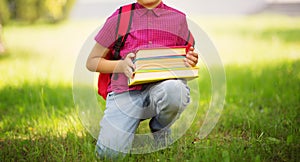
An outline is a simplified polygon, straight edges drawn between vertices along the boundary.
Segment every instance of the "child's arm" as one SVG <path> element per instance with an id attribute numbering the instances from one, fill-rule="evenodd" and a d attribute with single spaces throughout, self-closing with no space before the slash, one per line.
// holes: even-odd
<path id="1" fill-rule="evenodd" d="M 86 65 L 87 69 L 93 72 L 108 73 L 124 73 L 127 77 L 131 77 L 132 75 L 132 69 L 135 69 L 135 67 L 133 63 L 132 62 L 132 58 L 136 57 L 135 56 L 135 54 L 131 53 L 127 55 L 127 57 L 123 60 L 109 60 L 105 59 L 105 56 L 109 53 L 109 49 L 104 47 L 101 45 L 97 43 L 96 43 L 89 56 L 87 60 Z"/>

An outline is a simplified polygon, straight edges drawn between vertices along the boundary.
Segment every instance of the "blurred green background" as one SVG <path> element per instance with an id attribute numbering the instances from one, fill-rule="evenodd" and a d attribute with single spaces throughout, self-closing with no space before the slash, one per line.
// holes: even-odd
<path id="1" fill-rule="evenodd" d="M 287 4 L 281 4 L 287 12 L 271 12 L 273 3 L 258 12 L 243 14 L 197 14 L 189 16 L 209 35 L 218 50 L 226 71 L 227 85 L 227 90 L 224 110 L 218 123 L 210 135 L 204 139 L 198 139 L 198 131 L 202 123 L 210 102 L 210 78 L 205 66 L 201 64 L 199 83 L 201 97 L 199 101 L 200 107 L 197 113 L 197 119 L 185 135 L 168 149 L 145 155 L 129 155 L 122 161 L 299 161 L 300 143 L 299 125 L 300 121 L 300 18 L 296 11 L 291 15 L 289 11 L 299 4 L 294 2 L 291 8 L 286 8 Z M 35 0 L 0 0 L 0 14 L 2 29 L 0 33 L 1 43 L 5 48 L 0 55 L 0 161 L 95 161 L 94 149 L 95 140 L 83 127 L 78 116 L 74 105 L 72 93 L 72 80 L 75 63 L 80 49 L 87 37 L 98 27 L 104 23 L 105 17 L 81 18 L 72 17 L 73 5 L 77 4 L 72 0 L 47 0 L 43 1 Z M 109 15 L 112 11 L 104 14 Z"/>
<path id="2" fill-rule="evenodd" d="M 65 19 L 68 17 L 71 10 L 75 2 L 75 0 L 43 0 L 45 1 L 37 0 L 0 0 L 0 21 L 3 25 L 12 21 L 20 21 L 26 23 L 33 23 L 38 21 L 53 22 L 57 22 Z"/>

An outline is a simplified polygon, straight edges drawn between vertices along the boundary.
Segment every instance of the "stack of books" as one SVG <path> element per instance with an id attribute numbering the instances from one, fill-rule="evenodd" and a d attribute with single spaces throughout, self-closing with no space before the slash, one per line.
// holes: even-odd
<path id="1" fill-rule="evenodd" d="M 148 83 L 169 79 L 181 78 L 186 79 L 193 79 L 198 77 L 198 67 L 190 67 L 185 64 L 184 59 L 186 56 L 186 47 L 173 47 L 171 48 L 165 48 L 143 49 L 137 51 L 135 60 L 133 61 L 136 67 L 132 78 L 129 78 L 128 83 L 129 86 Z"/>

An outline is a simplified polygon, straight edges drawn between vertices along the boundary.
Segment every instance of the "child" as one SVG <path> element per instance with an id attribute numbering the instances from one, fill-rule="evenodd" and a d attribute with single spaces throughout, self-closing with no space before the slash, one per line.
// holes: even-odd
<path id="1" fill-rule="evenodd" d="M 106 100 L 106 108 L 104 115 L 100 124 L 101 128 L 96 147 L 96 152 L 99 158 L 109 157 L 112 158 L 116 157 L 119 153 L 124 154 L 130 151 L 135 132 L 142 119 L 151 119 L 149 123 L 150 129 L 158 145 L 165 146 L 167 141 L 170 137 L 170 132 L 169 128 L 179 116 L 189 102 L 189 89 L 185 80 L 167 80 L 154 83 L 128 87 L 128 78 L 132 77 L 135 67 L 132 60 L 135 56 L 134 52 L 141 48 L 148 48 L 178 46 L 186 45 L 186 39 L 189 35 L 186 19 L 184 14 L 166 5 L 160 0 L 138 0 L 135 4 L 135 8 L 129 33 L 125 43 L 120 52 L 121 59 L 115 60 L 106 59 L 106 55 L 110 55 L 114 45 L 115 39 L 118 10 L 111 16 L 106 21 L 104 25 L 95 38 L 96 43 L 89 56 L 87 62 L 87 67 L 90 71 L 104 73 L 112 73 L 111 82 L 108 88 L 109 93 Z M 198 54 L 194 51 L 194 47 L 189 47 L 185 60 L 186 66 L 195 66 L 198 61 Z"/>

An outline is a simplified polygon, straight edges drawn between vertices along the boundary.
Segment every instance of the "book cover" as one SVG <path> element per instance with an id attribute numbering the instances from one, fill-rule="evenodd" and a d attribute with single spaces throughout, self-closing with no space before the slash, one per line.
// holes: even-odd
<path id="1" fill-rule="evenodd" d="M 159 57 L 148 59 L 137 59 L 134 61 L 135 67 L 136 65 L 136 70 L 144 69 L 155 68 L 164 68 L 181 67 L 185 67 L 184 58 L 186 57 L 182 56 L 171 56 L 167 57 Z"/>
<path id="2" fill-rule="evenodd" d="M 135 72 L 133 78 L 129 78 L 128 83 L 129 86 L 135 85 L 148 83 L 155 82 L 168 79 L 178 79 L 178 78 L 190 80 L 198 77 L 198 67 L 193 67 L 184 69 L 183 68 L 177 69 L 173 69 L 155 70 L 141 71 Z"/>
<path id="3" fill-rule="evenodd" d="M 129 86 L 141 84 L 154 82 L 169 79 L 181 78 L 184 79 L 193 79 L 198 77 L 198 67 L 186 67 L 184 60 L 186 55 L 187 47 L 183 46 L 179 46 L 181 47 L 160 48 L 146 49 L 142 49 L 137 51 L 135 60 L 133 61 L 136 67 L 134 74 L 132 78 L 128 79 L 128 84 Z"/>
<path id="4" fill-rule="evenodd" d="M 157 48 L 141 49 L 136 52 L 136 59 L 146 58 L 161 57 L 174 56 L 178 56 L 182 55 L 185 56 L 187 51 L 187 47 L 185 46 L 175 46 L 173 47 L 165 47 Z"/>

